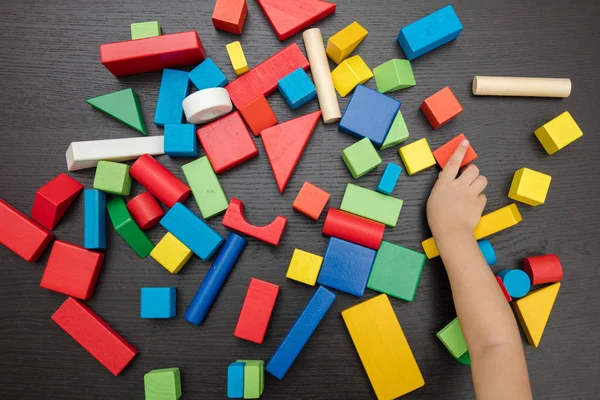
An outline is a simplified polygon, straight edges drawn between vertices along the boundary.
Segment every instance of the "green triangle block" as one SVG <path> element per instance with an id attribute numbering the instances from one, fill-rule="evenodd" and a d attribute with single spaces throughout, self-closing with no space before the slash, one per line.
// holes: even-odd
<path id="1" fill-rule="evenodd" d="M 90 105 L 103 112 L 146 135 L 147 133 L 140 109 L 138 99 L 135 93 L 132 89 L 125 89 L 117 92 L 110 93 L 86 100 Z"/>
<path id="2" fill-rule="evenodd" d="M 409 136 L 409 132 L 402 114 L 400 110 L 399 110 L 389 130 L 384 142 L 381 147 L 381 151 L 382 150 L 389 148 L 404 142 Z"/>

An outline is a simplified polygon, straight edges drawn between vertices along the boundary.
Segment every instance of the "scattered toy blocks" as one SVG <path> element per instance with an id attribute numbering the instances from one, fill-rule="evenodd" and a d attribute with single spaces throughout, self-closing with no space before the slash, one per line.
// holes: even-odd
<path id="1" fill-rule="evenodd" d="M 259 344 L 263 343 L 266 332 L 276 300 L 279 290 L 279 286 L 256 278 L 252 278 L 249 285 L 236 326 L 234 333 L 235 337 L 253 342 Z"/>
<path id="2" fill-rule="evenodd" d="M 582 131 L 569 112 L 565 112 L 537 129 L 534 133 L 548 154 L 551 155 L 555 153 L 573 142 L 583 136 L 583 132 Z"/>
<path id="3" fill-rule="evenodd" d="M 198 151 L 197 140 L 195 132 L 195 126 L 192 124 L 179 124 L 173 125 L 169 124 L 164 126 L 164 149 L 166 154 L 171 157 L 198 157 Z"/>
<path id="4" fill-rule="evenodd" d="M 512 298 L 508 292 L 502 280 L 499 276 L 495 276 L 495 277 L 504 296 L 508 303 L 512 301 Z"/>
<path id="5" fill-rule="evenodd" d="M 264 388 L 264 361 L 260 360 L 237 360 L 237 362 L 244 363 L 244 399 L 258 399 L 262 395 Z"/>
<path id="6" fill-rule="evenodd" d="M 398 179 L 403 169 L 399 165 L 392 163 L 388 163 L 384 172 L 380 179 L 377 187 L 377 191 L 384 194 L 390 195 L 393 191 L 396 185 Z"/>
<path id="7" fill-rule="evenodd" d="M 501 278 L 506 289 L 512 298 L 520 298 L 525 296 L 530 290 L 531 286 L 531 282 L 529 277 L 524 271 L 516 269 L 507 269 L 499 272 L 498 275 Z"/>
<path id="8" fill-rule="evenodd" d="M 211 58 L 207 58 L 190 72 L 189 72 L 188 76 L 192 84 L 199 90 L 218 87 L 225 87 L 228 83 L 227 78 Z"/>
<path id="9" fill-rule="evenodd" d="M 227 382 L 227 397 L 229 398 L 240 399 L 244 397 L 244 376 L 245 362 L 234 362 L 229 365 L 228 369 Z"/>
<path id="10" fill-rule="evenodd" d="M 146 153 L 137 159 L 133 164 L 129 172 L 131 177 L 147 189 L 154 196 L 168 207 L 173 207 L 174 204 L 185 202 L 192 190 L 187 186 L 170 171 L 154 158 Z"/>
<path id="11" fill-rule="evenodd" d="M 357 179 L 365 175 L 379 166 L 382 161 L 377 151 L 369 138 L 365 137 L 342 151 L 342 159 L 350 171 L 354 179 Z"/>
<path id="12" fill-rule="evenodd" d="M 190 88 L 190 84 L 188 76 L 189 72 L 171 69 L 164 69 L 160 86 L 154 119 L 154 123 L 158 126 L 162 126 L 170 124 L 181 124 L 183 119 L 183 113 L 182 102 L 188 95 Z"/>
<path id="13" fill-rule="evenodd" d="M 263 130 L 277 124 L 278 120 L 267 100 L 266 97 L 261 95 L 251 102 L 239 110 L 246 123 L 255 136 L 259 136 Z"/>
<path id="14" fill-rule="evenodd" d="M 549 254 L 545 255 L 527 257 L 523 261 L 523 269 L 530 278 L 532 285 L 560 282 L 563 276 L 563 269 L 560 260 L 556 254 Z"/>
<path id="15" fill-rule="evenodd" d="M 229 203 L 217 177 L 207 157 L 205 156 L 182 166 L 183 172 L 191 188 L 192 192 L 203 218 L 207 220 L 221 213 L 227 209 Z"/>
<path id="16" fill-rule="evenodd" d="M 274 246 L 278 246 L 286 226 L 287 222 L 287 218 L 278 215 L 273 222 L 264 226 L 257 226 L 249 224 L 243 215 L 244 204 L 239 199 L 231 199 L 229 206 L 223 218 L 222 223 L 224 226 L 253 237 L 264 242 Z"/>
<path id="17" fill-rule="evenodd" d="M 452 321 L 436 334 L 438 338 L 445 346 L 452 355 L 457 359 L 464 355 L 468 350 L 458 318 L 456 318 Z"/>
<path id="18" fill-rule="evenodd" d="M 152 37 L 161 36 L 161 29 L 160 25 L 158 21 L 149 21 L 145 22 L 133 23 L 131 25 L 131 39 L 134 40 L 147 38 Z"/>
<path id="19" fill-rule="evenodd" d="M 384 235 L 385 225 L 381 223 L 336 209 L 330 208 L 325 219 L 322 231 L 324 235 L 336 237 L 354 243 L 376 250 L 380 247 Z"/>
<path id="20" fill-rule="evenodd" d="M 110 161 L 98 161 L 92 188 L 111 194 L 125 196 L 129 196 L 132 182 L 130 174 L 130 169 L 129 165 Z"/>
<path id="21" fill-rule="evenodd" d="M 130 127 L 137 130 L 147 136 L 146 128 L 143 119 L 138 99 L 132 88 L 119 91 L 92 98 L 86 100 L 86 102 L 95 108 L 107 114 Z"/>
<path id="22" fill-rule="evenodd" d="M 104 192 L 94 189 L 88 189 L 84 191 L 84 246 L 86 249 L 97 250 L 101 250 L 106 248 L 106 195 Z"/>
<path id="23" fill-rule="evenodd" d="M 150 371 L 144 375 L 145 400 L 177 400 L 181 398 L 182 392 L 181 387 L 180 368 L 167 368 L 165 369 L 159 369 Z"/>
<path id="24" fill-rule="evenodd" d="M 167 319 L 175 317 L 176 313 L 176 287 L 152 287 L 150 288 L 141 288 L 141 298 L 140 317 L 146 319 Z"/>
<path id="25" fill-rule="evenodd" d="M 292 205 L 293 209 L 301 213 L 315 221 L 318 220 L 330 197 L 329 193 L 323 190 L 307 181 L 304 183 Z"/>
<path id="26" fill-rule="evenodd" d="M 363 84 L 373 77 L 373 73 L 368 66 L 360 56 L 356 55 L 345 60 L 330 73 L 336 90 L 340 96 L 344 97 L 346 96 L 359 85 Z"/>
<path id="27" fill-rule="evenodd" d="M 375 77 L 377 88 L 380 93 L 385 93 L 404 89 L 415 86 L 416 82 L 410 61 L 409 60 L 393 59 L 374 68 L 373 71 Z"/>
<path id="28" fill-rule="evenodd" d="M 146 191 L 136 196 L 127 202 L 127 208 L 136 222 L 142 230 L 146 230 L 156 225 L 164 215 L 164 212 L 152 194 Z"/>
<path id="29" fill-rule="evenodd" d="M 172 274 L 178 273 L 192 256 L 192 251 L 180 241 L 174 235 L 169 232 L 167 232 L 151 252 L 150 256 L 160 264 L 168 271 Z"/>
<path id="30" fill-rule="evenodd" d="M 497 263 L 497 259 L 496 254 L 489 240 L 483 240 L 478 240 L 478 245 L 483 256 L 489 266 L 493 266 Z"/>
<path id="31" fill-rule="evenodd" d="M 436 161 L 428 143 L 426 137 L 404 146 L 398 150 L 409 176 L 436 165 Z"/>
<path id="32" fill-rule="evenodd" d="M 409 136 L 409 132 L 401 110 L 398 110 L 396 115 L 382 145 L 381 146 L 381 150 L 383 150 L 405 142 Z"/>
<path id="33" fill-rule="evenodd" d="M 535 291 L 523 298 L 518 300 L 513 303 L 514 309 L 526 335 L 528 341 L 531 346 L 538 347 L 560 288 L 561 284 L 558 282 Z"/>
<path id="34" fill-rule="evenodd" d="M 515 172 L 509 192 L 508 197 L 513 200 L 522 202 L 531 206 L 537 206 L 542 204 L 545 202 L 551 181 L 551 176 L 528 168 L 523 168 Z"/>
<path id="35" fill-rule="evenodd" d="M 446 124 L 454 119 L 462 112 L 463 108 L 449 87 L 446 87 L 424 100 L 420 108 L 423 113 L 431 125 L 434 130 Z"/>
<path id="36" fill-rule="evenodd" d="M 114 228 L 125 241 L 136 253 L 140 258 L 144 258 L 148 256 L 154 247 L 153 244 L 146 234 L 137 224 L 129 212 L 122 197 L 116 197 L 107 202 L 107 209 Z"/>
<path id="37" fill-rule="evenodd" d="M 316 97 L 316 90 L 315 86 L 304 70 L 302 68 L 298 68 L 278 81 L 278 88 L 288 105 L 292 110 L 296 110 Z"/>
<path id="38" fill-rule="evenodd" d="M 347 212 L 382 223 L 392 228 L 396 226 L 399 217 L 403 202 L 402 200 L 352 184 L 348 184 L 341 203 L 340 209 Z"/>
<path id="39" fill-rule="evenodd" d="M 49 230 L 53 230 L 79 194 L 83 189 L 83 185 L 73 178 L 63 172 L 37 190 L 34 199 L 32 210 L 32 218 Z"/>
<path id="40" fill-rule="evenodd" d="M 241 35 L 248 11 L 246 0 L 216 0 L 212 15 L 212 21 L 215 28 L 216 29 L 239 35 Z"/>
<path id="41" fill-rule="evenodd" d="M 339 64 L 353 52 L 368 34 L 368 31 L 357 22 L 355 21 L 336 33 L 328 39 L 326 53 L 329 58 L 337 64 Z"/>
<path id="42" fill-rule="evenodd" d="M 280 41 L 285 40 L 335 12 L 337 5 L 321 0 L 299 0 L 292 2 L 282 2 L 278 0 L 258 0 L 258 3 L 268 20 Z"/>
<path id="43" fill-rule="evenodd" d="M 434 151 L 433 150 L 433 155 L 442 169 L 444 169 L 447 163 L 460 145 L 466 139 L 465 135 L 461 133 Z M 470 144 L 460 166 L 461 168 L 469 164 L 473 161 L 478 157 Z"/>
<path id="44" fill-rule="evenodd" d="M 294 280 L 311 286 L 315 286 L 320 271 L 323 260 L 323 257 L 295 248 L 287 271 L 286 278 Z"/>
<path id="45" fill-rule="evenodd" d="M 226 49 L 228 53 L 232 66 L 237 76 L 239 76 L 243 74 L 249 70 L 248 64 L 244 54 L 243 50 L 239 41 L 235 41 L 226 45 Z"/>

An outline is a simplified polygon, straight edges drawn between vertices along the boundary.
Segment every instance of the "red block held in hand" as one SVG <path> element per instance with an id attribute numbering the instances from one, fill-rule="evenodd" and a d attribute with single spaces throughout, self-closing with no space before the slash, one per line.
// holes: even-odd
<path id="1" fill-rule="evenodd" d="M 254 278 L 252 278 L 245 298 L 235 330 L 234 336 L 243 339 L 262 345 L 268 325 L 280 286 Z"/>
<path id="2" fill-rule="evenodd" d="M 32 210 L 32 217 L 42 225 L 48 229 L 53 230 L 75 199 L 83 189 L 83 185 L 65 173 L 62 173 L 37 190 L 34 200 Z"/>
<path id="3" fill-rule="evenodd" d="M 442 169 L 444 169 L 447 163 L 456 150 L 462 142 L 467 139 L 463 133 L 462 133 L 457 136 L 438 148 L 433 153 L 436 160 Z M 461 164 L 461 167 L 465 166 L 472 162 L 478 157 L 470 144 Z"/>

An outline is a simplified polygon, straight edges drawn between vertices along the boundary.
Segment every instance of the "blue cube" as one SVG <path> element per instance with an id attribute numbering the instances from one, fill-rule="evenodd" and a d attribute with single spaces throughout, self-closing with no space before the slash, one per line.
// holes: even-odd
<path id="1" fill-rule="evenodd" d="M 307 103 L 316 97 L 316 89 L 313 83 L 306 73 L 302 68 L 299 68 L 278 81 L 278 88 L 285 100 L 292 110 L 295 110 Z"/>
<path id="2" fill-rule="evenodd" d="M 227 394 L 228 398 L 240 399 L 244 397 L 244 370 L 246 363 L 240 361 L 231 363 L 228 368 L 227 389 Z"/>
<path id="3" fill-rule="evenodd" d="M 381 178 L 377 187 L 377 191 L 384 194 L 389 195 L 393 192 L 398 179 L 402 171 L 402 169 L 399 165 L 389 162 Z"/>
<path id="4" fill-rule="evenodd" d="M 164 152 L 171 157 L 198 157 L 198 148 L 195 127 L 193 124 L 176 124 L 174 125 L 165 125 L 164 134 Z"/>
<path id="5" fill-rule="evenodd" d="M 227 78 L 214 62 L 208 57 L 188 74 L 189 80 L 196 86 L 198 90 L 201 90 L 209 88 L 224 87 L 228 84 Z"/>
<path id="6" fill-rule="evenodd" d="M 150 288 L 141 288 L 141 310 L 140 314 L 141 318 L 150 319 L 166 319 L 175 317 L 176 313 L 176 287 L 154 287 Z"/>

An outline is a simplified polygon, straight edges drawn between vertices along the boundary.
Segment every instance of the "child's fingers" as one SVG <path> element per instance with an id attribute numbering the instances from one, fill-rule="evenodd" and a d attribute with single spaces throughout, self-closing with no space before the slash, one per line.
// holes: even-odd
<path id="1" fill-rule="evenodd" d="M 479 175 L 479 168 L 472 164 L 465 168 L 458 179 L 458 180 L 462 182 L 468 186 L 472 185 Z"/>
<path id="2" fill-rule="evenodd" d="M 440 175 L 440 179 L 447 179 L 454 180 L 458 174 L 460 167 L 468 148 L 469 144 L 468 140 L 464 139 L 461 143 L 456 150 L 447 163 Z"/>
<path id="3" fill-rule="evenodd" d="M 485 189 L 487 187 L 488 181 L 486 177 L 482 175 L 479 175 L 473 182 L 470 187 L 478 194 L 482 193 Z"/>

